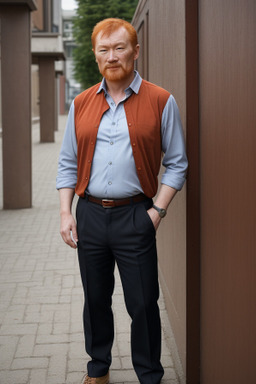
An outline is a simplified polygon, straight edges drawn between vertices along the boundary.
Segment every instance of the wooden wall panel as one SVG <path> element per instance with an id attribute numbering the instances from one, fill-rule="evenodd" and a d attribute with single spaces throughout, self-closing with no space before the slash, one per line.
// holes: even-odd
<path id="1" fill-rule="evenodd" d="M 256 106 L 256 2 L 252 0 L 200 0 L 200 80 L 201 158 L 201 301 L 202 308 L 201 317 L 201 383 L 206 384 L 239 384 L 243 383 L 252 384 L 256 382 L 255 358 L 256 354 L 256 296 L 255 292 L 256 280 L 256 206 L 255 202 L 256 180 Z"/>

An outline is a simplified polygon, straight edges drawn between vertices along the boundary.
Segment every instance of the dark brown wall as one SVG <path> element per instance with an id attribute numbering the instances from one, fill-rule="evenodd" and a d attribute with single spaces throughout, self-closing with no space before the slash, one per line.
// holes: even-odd
<path id="1" fill-rule="evenodd" d="M 252 384 L 256 382 L 255 358 L 256 354 L 256 299 L 255 291 L 256 283 L 256 157 L 255 152 L 256 132 L 256 0 L 200 0 L 200 90 L 201 174 L 201 366 L 202 384 L 239 384 L 243 383 Z"/>
<path id="2" fill-rule="evenodd" d="M 54 58 L 48 57 L 39 57 L 39 78 L 40 100 L 40 142 L 54 142 L 54 132 L 57 126 L 56 111 L 56 95 L 55 72 L 55 62 Z"/>

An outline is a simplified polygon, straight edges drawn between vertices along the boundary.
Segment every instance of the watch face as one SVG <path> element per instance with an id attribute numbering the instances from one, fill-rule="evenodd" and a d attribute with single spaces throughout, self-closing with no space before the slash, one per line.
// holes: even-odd
<path id="1" fill-rule="evenodd" d="M 158 207 L 153 204 L 153 208 L 157 210 L 158 213 L 161 218 L 165 217 L 167 212 L 166 211 L 165 209 L 161 208 Z"/>
<path id="2" fill-rule="evenodd" d="M 164 209 L 160 209 L 159 214 L 161 218 L 165 217 L 166 213 L 166 210 Z"/>

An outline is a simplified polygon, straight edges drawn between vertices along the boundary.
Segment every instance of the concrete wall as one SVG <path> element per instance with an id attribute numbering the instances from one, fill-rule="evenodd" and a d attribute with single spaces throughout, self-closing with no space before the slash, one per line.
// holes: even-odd
<path id="1" fill-rule="evenodd" d="M 32 121 L 38 120 L 40 115 L 39 106 L 39 101 L 40 103 L 39 96 L 39 70 L 38 65 L 32 65 L 31 74 L 32 79 L 31 80 L 31 84 L 32 90 L 31 94 L 32 112 Z"/>

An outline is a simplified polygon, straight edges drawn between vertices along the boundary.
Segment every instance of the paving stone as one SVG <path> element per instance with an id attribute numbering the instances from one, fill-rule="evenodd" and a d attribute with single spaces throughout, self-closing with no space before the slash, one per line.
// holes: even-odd
<path id="1" fill-rule="evenodd" d="M 48 335 L 52 334 L 53 324 L 49 323 L 47 324 L 39 324 L 38 329 L 38 330 L 37 334 L 44 335 Z"/>
<path id="2" fill-rule="evenodd" d="M 80 384 L 85 373 L 84 372 L 84 371 L 80 372 L 72 372 L 67 374 L 66 384 Z"/>
<path id="3" fill-rule="evenodd" d="M 36 335 L 25 335 L 21 337 L 20 337 L 19 341 L 15 355 L 16 358 L 27 357 L 29 357 L 33 355 L 34 345 L 35 347 L 35 341 Z"/>
<path id="4" fill-rule="evenodd" d="M 52 355 L 50 359 L 50 362 L 48 371 L 48 375 L 51 376 L 56 376 L 60 378 L 63 378 L 63 382 L 65 381 L 65 377 L 67 362 L 67 355 L 63 355 L 59 354 L 60 355 Z"/>
<path id="5" fill-rule="evenodd" d="M 70 329 L 71 333 L 81 333 L 82 327 L 81 320 L 75 322 L 71 322 L 71 327 Z M 81 316 L 80 319 L 82 318 Z"/>
<path id="6" fill-rule="evenodd" d="M 111 382 L 115 383 L 118 382 L 126 382 L 127 384 L 131 382 L 136 382 L 137 377 L 133 369 L 129 370 L 125 370 L 123 369 L 121 370 L 113 370 L 111 371 L 110 376 Z"/>
<path id="7" fill-rule="evenodd" d="M 9 307 L 8 312 L 6 312 L 3 318 L 2 323 L 3 324 L 18 324 L 23 322 L 25 310 L 25 308 L 26 307 L 18 305 L 20 306 L 12 306 L 12 308 Z"/>
<path id="8" fill-rule="evenodd" d="M 175 368 L 165 368 L 165 372 L 164 377 L 165 380 L 177 380 L 177 375 L 174 369 Z"/>
<path id="9" fill-rule="evenodd" d="M 0 331 L 1 335 L 23 335 L 36 334 L 37 330 L 37 325 L 31 324 L 18 324 L 12 325 L 14 324 L 4 325 L 6 324 L 2 325 Z"/>
<path id="10" fill-rule="evenodd" d="M 13 359 L 15 355 L 16 349 L 19 339 L 19 337 L 15 336 L 0 336 L 0 368 L 3 370 L 9 369 L 11 366 Z M 2 383 L 1 379 L 0 383 Z"/>
<path id="11" fill-rule="evenodd" d="M 69 335 L 67 334 L 62 334 L 64 333 L 57 335 L 38 335 L 36 339 L 36 344 L 57 344 L 68 343 L 69 341 Z"/>
<path id="12" fill-rule="evenodd" d="M 46 369 L 32 369 L 31 372 L 29 384 L 44 384 L 46 383 L 47 373 L 48 370 Z"/>
<path id="13" fill-rule="evenodd" d="M 132 363 L 131 357 L 125 356 L 127 357 L 121 357 L 121 359 L 122 369 L 127 370 L 127 369 L 131 369 L 133 368 Z"/>
<path id="14" fill-rule="evenodd" d="M 72 358 L 68 360 L 68 373 L 75 372 L 85 372 L 87 367 L 87 360 L 86 362 L 85 358 Z"/>
<path id="15" fill-rule="evenodd" d="M 69 358 L 78 358 L 84 355 L 85 351 L 85 345 L 83 340 L 82 340 L 78 342 L 73 342 L 69 344 Z"/>
<path id="16" fill-rule="evenodd" d="M 65 378 L 63 374 L 61 377 L 57 376 L 49 376 L 47 377 L 46 384 L 61 384 L 65 383 Z"/>
<path id="17" fill-rule="evenodd" d="M 66 334 L 70 333 L 69 332 L 69 330 L 70 326 L 69 323 L 54 323 L 53 326 L 53 335 Z M 71 335 L 73 334 L 69 335 L 69 336 L 73 336 Z"/>
<path id="18" fill-rule="evenodd" d="M 122 368 L 121 358 L 119 356 L 117 357 L 113 357 L 111 366 L 111 370 L 121 370 Z"/>
<path id="19" fill-rule="evenodd" d="M 128 356 L 130 356 L 131 347 L 130 345 L 130 341 L 126 340 L 128 341 L 123 341 L 118 344 L 119 352 L 121 357 Z"/>
<path id="20" fill-rule="evenodd" d="M 173 360 L 170 354 L 166 355 L 162 355 L 161 362 L 164 368 L 173 368 L 174 366 Z"/>
<path id="21" fill-rule="evenodd" d="M 59 344 L 43 344 L 35 345 L 33 356 L 42 357 L 46 357 L 56 355 L 60 356 L 63 355 L 67 355 L 68 349 L 68 344 L 65 344 L 61 343 Z"/>
<path id="22" fill-rule="evenodd" d="M 27 384 L 29 379 L 29 375 L 30 371 L 28 370 L 16 370 L 12 371 L 8 370 L 8 371 L 3 370 L 1 371 L 0 372 L 0 383 L 7 384 Z"/>
<path id="23" fill-rule="evenodd" d="M 16 358 L 13 360 L 12 367 L 10 367 L 14 370 L 28 368 L 26 369 L 40 368 L 44 368 L 48 367 L 48 359 L 46 358 Z"/>

